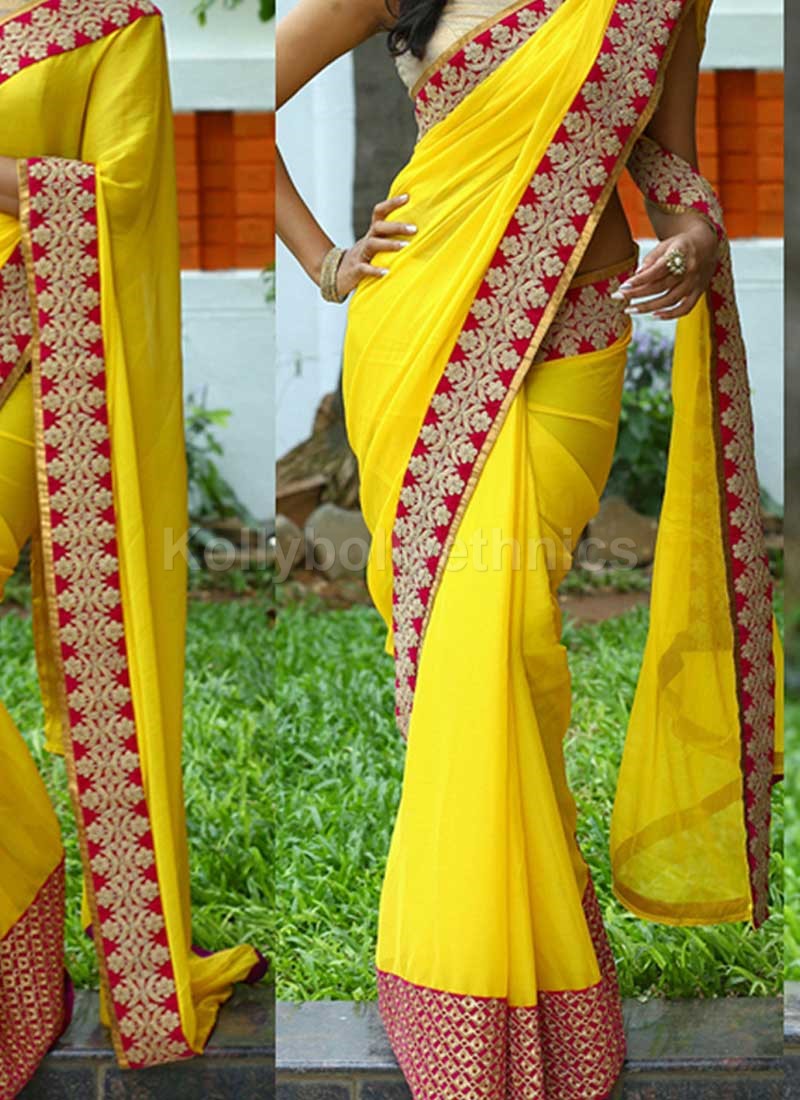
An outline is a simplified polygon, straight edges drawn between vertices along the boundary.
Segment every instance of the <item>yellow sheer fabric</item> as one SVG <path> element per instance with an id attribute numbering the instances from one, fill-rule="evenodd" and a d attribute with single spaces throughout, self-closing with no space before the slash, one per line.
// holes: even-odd
<path id="1" fill-rule="evenodd" d="M 23 159 L 44 158 L 57 177 L 61 157 L 68 177 L 70 163 L 91 166 L 96 198 L 101 320 L 123 616 L 138 751 L 179 1012 L 171 1026 L 180 1030 L 190 1051 L 202 1052 L 221 1004 L 260 961 L 257 951 L 244 945 L 204 958 L 192 951 L 189 875 L 181 769 L 181 744 L 186 614 L 186 562 L 182 554 L 168 555 L 164 547 L 178 545 L 188 525 L 181 366 L 179 264 L 171 106 L 162 25 L 158 15 L 145 15 L 90 43 L 24 67 L 0 85 L 1 154 Z M 24 853 L 28 872 L 16 881 L 28 884 L 11 896 L 0 889 L 0 936 L 18 920 L 61 853 L 44 790 L 32 778 L 22 738 L 5 730 L 2 747 L 8 774 L 27 778 L 0 799 L 4 823 L 0 882 L 6 883 L 10 853 Z M 68 734 L 53 635 L 43 531 L 34 532 L 34 625 L 46 718 L 48 748 L 62 752 Z M 26 379 L 2 409 L 3 424 L 30 423 L 31 379 Z M 20 224 L 5 216 L 0 219 L 0 262 L 6 262 L 20 238 Z M 88 20 L 91 13 L 65 2 L 59 10 L 63 33 L 53 45 L 72 41 L 73 20 Z M 31 507 L 32 484 L 23 486 L 15 500 L 2 480 L 2 515 Z M 47 22 L 39 23 L 35 20 L 25 32 L 29 55 L 38 57 L 35 38 L 47 42 Z M 147 1047 L 145 1018 L 138 1048 L 144 1060 L 169 1060 L 170 1055 Z M 126 5 L 100 5 L 95 18 L 118 19 Z M 39 494 L 45 493 L 46 453 L 40 438 Z M 111 1023 L 108 988 L 104 988 L 104 1014 Z"/>

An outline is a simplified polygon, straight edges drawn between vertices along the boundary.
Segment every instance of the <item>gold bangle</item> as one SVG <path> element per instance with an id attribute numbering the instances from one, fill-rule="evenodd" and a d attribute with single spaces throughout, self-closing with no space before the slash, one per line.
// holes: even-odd
<path id="1" fill-rule="evenodd" d="M 337 275 L 343 257 L 347 249 L 335 246 L 325 256 L 322 263 L 320 275 L 320 290 L 324 300 L 337 303 L 343 303 L 348 295 L 340 295 L 337 286 Z"/>

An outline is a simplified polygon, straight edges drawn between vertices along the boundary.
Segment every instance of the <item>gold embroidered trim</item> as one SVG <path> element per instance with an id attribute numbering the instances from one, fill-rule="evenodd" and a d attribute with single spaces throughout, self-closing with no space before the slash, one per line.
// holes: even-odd
<path id="1" fill-rule="evenodd" d="M 65 994 L 64 946 L 65 874 L 63 859 L 50 875 L 25 913 L 0 942 L 0 1097 L 14 1098 L 32 1076 L 44 1056 L 63 1030 L 66 1011 Z"/>
<path id="2" fill-rule="evenodd" d="M 0 271 L 0 409 L 8 398 L 30 363 L 32 328 L 31 312 L 27 288 L 27 279 L 21 247 L 17 246 Z"/>
<path id="3" fill-rule="evenodd" d="M 609 1094 L 623 1067 L 626 1043 L 615 965 L 591 879 L 582 901 L 600 972 L 600 983 L 583 990 L 541 991 L 536 1006 L 516 1007 L 501 999 L 444 992 L 417 985 L 388 972 L 378 971 L 379 1007 L 387 1034 L 415 1100 L 506 1100 L 508 1096 L 533 1097 L 553 1096 L 571 1100 L 593 1100 Z"/>
<path id="4" fill-rule="evenodd" d="M 760 495 L 754 448 L 754 431 L 746 355 L 736 303 L 730 245 L 725 231 L 720 203 L 710 183 L 683 160 L 647 138 L 638 144 L 628 168 L 649 201 L 670 213 L 698 212 L 713 225 L 720 241 L 717 266 L 707 295 L 714 349 L 712 391 L 715 407 L 718 484 L 729 591 L 728 609 L 732 620 L 742 746 L 743 806 L 747 838 L 754 922 L 758 926 L 768 915 L 769 838 L 775 731 L 772 584 L 761 518 Z"/>
<path id="5" fill-rule="evenodd" d="M 135 3 L 119 0 L 42 0 L 0 20 L 0 83 L 28 66 L 58 54 L 71 51 L 88 42 L 97 41 L 143 16 L 158 14 L 158 9 L 148 0 L 139 0 Z"/>
<path id="6" fill-rule="evenodd" d="M 528 0 L 523 4 L 513 5 L 507 12 L 492 17 L 478 27 L 473 29 L 433 64 L 412 89 L 415 100 L 415 111 L 418 127 L 418 140 L 437 122 L 446 116 L 476 87 L 540 29 L 561 5 L 564 0 Z"/>
<path id="7" fill-rule="evenodd" d="M 120 1065 L 135 1068 L 172 1061 L 193 1054 L 183 1034 L 162 906 L 131 693 L 121 595 L 102 328 L 95 178 L 94 167 L 78 162 L 51 158 L 20 163 L 20 185 L 24 247 L 35 323 L 33 372 L 42 546 L 50 624 L 65 731 L 64 748 L 77 821 L 101 978 L 108 1005 L 112 1006 L 112 1036 Z"/>
<path id="8" fill-rule="evenodd" d="M 580 279 L 575 279 L 566 293 L 534 359 L 535 363 L 558 360 L 609 348 L 627 333 L 631 325 L 630 317 L 625 313 L 626 303 L 611 297 L 625 278 L 633 274 L 636 262 L 627 261 L 624 265 L 616 265 L 610 277 L 601 272 L 594 276 L 590 273 Z"/>
<path id="9" fill-rule="evenodd" d="M 557 312 L 634 145 L 646 127 L 658 101 L 668 60 L 692 0 L 617 0 L 593 70 L 563 120 L 502 237 L 426 413 L 402 483 L 392 535 L 396 717 L 402 736 L 408 735 L 421 648 L 436 593 L 458 526 L 509 408 Z M 574 186 L 575 164 L 580 164 L 584 186 Z"/>

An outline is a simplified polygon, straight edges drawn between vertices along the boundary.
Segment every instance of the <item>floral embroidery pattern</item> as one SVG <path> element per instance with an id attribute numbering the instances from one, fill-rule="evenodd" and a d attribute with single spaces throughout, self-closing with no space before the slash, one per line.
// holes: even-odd
<path id="1" fill-rule="evenodd" d="M 401 734 L 408 735 L 421 648 L 439 579 L 466 504 L 506 410 L 541 344 L 590 234 L 592 214 L 615 171 L 621 171 L 641 117 L 655 96 L 662 61 L 687 0 L 618 0 L 593 68 L 555 134 L 498 245 L 432 399 L 404 475 L 392 535 L 396 716 Z"/>
<path id="2" fill-rule="evenodd" d="M 631 323 L 625 312 L 625 303 L 613 300 L 610 296 L 635 269 L 635 265 L 626 272 L 589 282 L 575 281 L 568 289 L 536 355 L 534 362 L 552 361 L 606 349 L 622 338 Z"/>
<path id="3" fill-rule="evenodd" d="M 735 297 L 730 245 L 725 233 L 720 205 L 711 185 L 686 162 L 646 138 L 638 143 L 629 164 L 632 176 L 651 202 L 670 212 L 698 211 L 713 225 L 720 241 L 718 264 L 707 296 L 716 350 L 712 388 L 718 425 L 716 440 L 723 528 L 731 591 L 728 603 L 732 620 L 738 685 L 745 789 L 744 810 L 747 837 L 754 925 L 766 919 L 768 908 L 768 873 L 775 716 L 774 711 L 775 672 L 772 645 L 772 584 L 760 515 L 759 487 L 755 459 L 751 402 L 745 351 Z"/>
<path id="4" fill-rule="evenodd" d="M 0 272 L 0 408 L 13 389 L 25 365 L 26 351 L 29 346 L 32 334 L 32 325 L 25 267 L 21 249 L 18 245 Z"/>
<path id="5" fill-rule="evenodd" d="M 444 60 L 420 89 L 415 98 L 415 113 L 418 126 L 418 138 L 445 116 L 491 73 L 510 57 L 553 13 L 564 0 L 532 0 L 472 37 L 466 44 Z"/>
<path id="6" fill-rule="evenodd" d="M 170 1061 L 193 1054 L 183 1034 L 160 894 L 152 835 L 139 755 L 126 646 L 114 504 L 103 335 L 101 325 L 95 168 L 82 163 L 52 158 L 28 161 L 25 246 L 34 282 L 37 331 L 33 366 L 42 497 L 42 529 L 53 635 L 60 650 L 66 721 L 70 734 L 65 745 L 95 917 L 95 943 L 115 1018 L 115 1033 L 122 1062 L 134 1068 Z"/>
<path id="7" fill-rule="evenodd" d="M 30 1078 L 44 1055 L 63 1030 L 66 1015 L 63 946 L 65 894 L 64 865 L 62 861 L 47 880 L 26 912 L 0 942 L 0 1096 L 9 1100 L 18 1094 Z"/>
<path id="8" fill-rule="evenodd" d="M 572 1100 L 593 1100 L 610 1092 L 626 1057 L 623 1018 L 614 962 L 591 879 L 582 900 L 601 975 L 600 983 L 584 990 L 541 991 L 537 1006 L 513 1007 L 502 999 L 453 994 L 416 985 L 389 973 L 378 971 L 379 1004 L 383 1022 L 415 1100 L 506 1100 L 507 1096 L 554 1097 Z"/>
<path id="9" fill-rule="evenodd" d="M 35 63 L 101 39 L 142 16 L 157 14 L 158 10 L 149 0 L 139 0 L 135 3 L 123 0 L 59 0 L 45 0 L 36 7 L 21 13 L 0 24 L 0 82 Z"/>

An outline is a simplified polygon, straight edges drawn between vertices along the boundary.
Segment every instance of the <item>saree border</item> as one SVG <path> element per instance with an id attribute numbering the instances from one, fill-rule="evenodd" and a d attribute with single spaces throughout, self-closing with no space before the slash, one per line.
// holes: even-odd
<path id="1" fill-rule="evenodd" d="M 393 630 L 395 657 L 395 717 L 402 736 L 408 736 L 422 644 L 449 551 L 488 454 L 568 288 L 633 147 L 652 117 L 663 85 L 664 73 L 691 0 L 616 0 L 596 59 L 549 145 L 499 241 L 426 412 L 403 478 L 392 533 L 393 589 Z M 570 225 L 548 239 L 549 225 L 546 214 L 568 195 L 570 203 L 564 214 Z M 565 180 L 575 163 L 582 163 L 582 179 L 603 180 L 568 190 Z M 493 309 L 496 289 L 507 296 L 502 309 Z M 514 279 L 514 265 L 529 272 L 525 280 Z M 515 318 L 513 337 L 505 336 L 511 315 Z M 597 140 L 598 131 L 607 135 L 604 143 Z"/>
<path id="2" fill-rule="evenodd" d="M 40 0 L 0 19 L 0 84 L 32 65 L 100 40 L 132 23 L 140 17 L 160 14 L 158 8 L 147 0 L 70 0 Z"/>
<path id="3" fill-rule="evenodd" d="M 713 410 L 717 485 L 733 642 L 733 650 L 740 731 L 743 812 L 754 926 L 758 927 L 768 916 L 768 873 L 775 725 L 772 582 L 761 523 L 747 360 L 735 296 L 730 243 L 726 233 L 720 203 L 712 187 L 691 165 L 648 138 L 639 143 L 628 167 L 650 203 L 669 213 L 697 212 L 713 227 L 719 242 L 717 265 L 706 295 L 712 351 L 709 383 Z"/>
<path id="4" fill-rule="evenodd" d="M 21 247 L 17 245 L 0 269 L 0 410 L 8 399 L 30 363 L 32 331 L 25 265 Z"/>
<path id="5" fill-rule="evenodd" d="M 117 1058 L 122 1068 L 140 1068 L 194 1055 L 183 1032 L 159 883 L 132 697 L 122 601 L 101 305 L 95 168 L 81 162 L 47 158 L 20 162 L 21 219 L 34 330 L 33 376 L 37 473 L 43 570 L 69 785 L 75 811 L 102 988 L 111 1011 L 111 1034 Z"/>
<path id="6" fill-rule="evenodd" d="M 431 62 L 412 87 L 409 93 L 414 103 L 419 138 L 446 116 L 553 16 L 565 0 L 521 0 L 494 14 L 470 29 Z"/>
<path id="7" fill-rule="evenodd" d="M 31 1078 L 45 1054 L 62 1032 L 68 1020 L 64 965 L 65 865 L 63 855 L 53 871 L 49 874 L 25 912 L 0 941 L 0 990 L 2 994 L 2 1012 L 0 1016 L 0 1096 L 5 1100 L 15 1097 Z"/>
<path id="8" fill-rule="evenodd" d="M 537 1005 L 512 1006 L 503 998 L 452 993 L 423 986 L 387 971 L 377 970 L 380 1013 L 393 1049 L 415 1100 L 506 1100 L 508 1096 L 608 1097 L 623 1068 L 626 1050 L 623 1011 L 614 961 L 591 876 L 581 902 L 598 965 L 599 981 L 588 988 L 572 990 L 540 991 Z"/>

